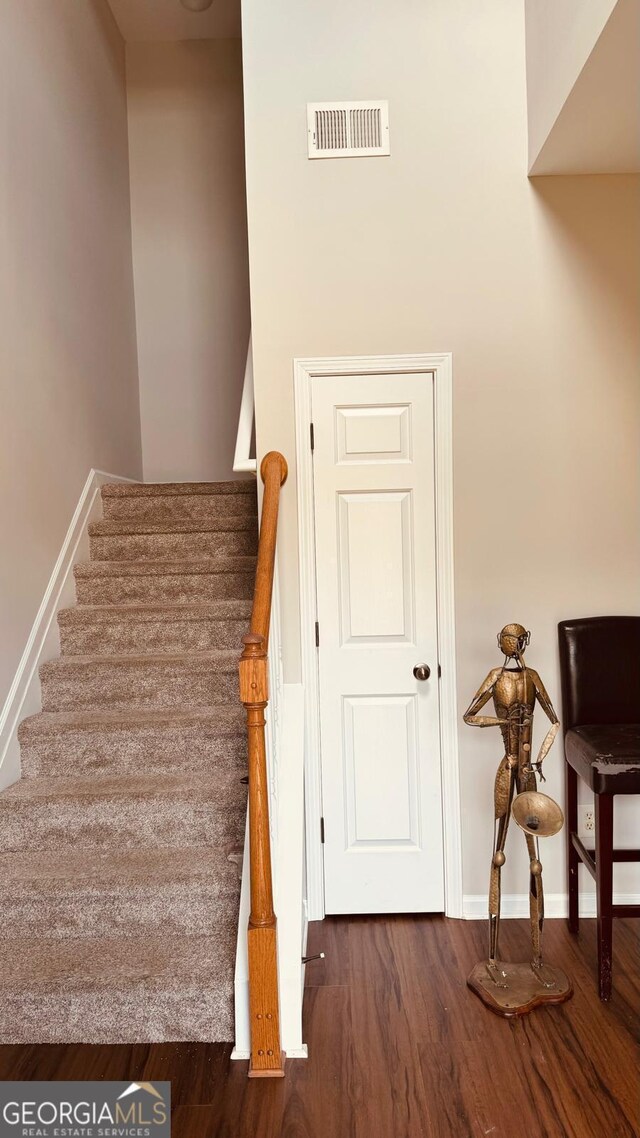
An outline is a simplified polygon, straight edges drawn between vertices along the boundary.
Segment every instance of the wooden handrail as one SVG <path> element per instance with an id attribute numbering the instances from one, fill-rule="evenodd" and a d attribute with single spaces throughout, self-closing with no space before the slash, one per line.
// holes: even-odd
<path id="1" fill-rule="evenodd" d="M 280 1044 L 276 925 L 273 900 L 265 730 L 265 711 L 268 701 L 268 645 L 274 574 L 280 488 L 287 478 L 287 462 L 279 452 L 269 452 L 263 459 L 260 470 L 264 488 L 250 633 L 243 638 L 243 650 L 239 666 L 240 698 L 246 710 L 248 741 L 250 879 L 251 909 L 248 926 L 248 952 L 251 1052 L 249 1077 L 281 1077 L 284 1073 L 284 1057 Z"/>

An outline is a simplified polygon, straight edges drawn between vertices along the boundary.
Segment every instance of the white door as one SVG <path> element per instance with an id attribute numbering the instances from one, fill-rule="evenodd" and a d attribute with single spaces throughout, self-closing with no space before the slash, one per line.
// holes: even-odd
<path id="1" fill-rule="evenodd" d="M 439 735 L 435 549 L 433 377 L 430 373 L 313 377 L 314 473 L 325 887 L 326 913 L 428 912 L 444 910 L 441 772 Z M 430 667 L 429 679 L 415 679 L 413 669 L 421 664 Z"/>

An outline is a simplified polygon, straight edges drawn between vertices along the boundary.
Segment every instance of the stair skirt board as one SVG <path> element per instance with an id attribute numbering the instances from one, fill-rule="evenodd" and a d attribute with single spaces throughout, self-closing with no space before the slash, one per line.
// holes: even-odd
<path id="1" fill-rule="evenodd" d="M 255 567 L 257 518 L 255 482 L 145 485 L 90 472 L 0 722 L 2 754 L 0 806 L 0 907 L 3 917 L 0 975 L 0 1043 L 223 1041 L 234 1040 L 234 985 L 246 802 L 246 728 L 237 696 L 237 664 L 241 639 L 248 625 Z"/>
<path id="2" fill-rule="evenodd" d="M 20 777 L 20 753 L 18 739 L 18 726 L 23 718 L 40 710 L 40 687 L 38 671 L 40 665 L 59 654 L 59 635 L 56 616 L 62 608 L 75 602 L 74 566 L 89 556 L 88 526 L 101 515 L 101 487 L 108 483 L 132 484 L 134 480 L 91 469 L 84 486 L 46 589 L 0 717 L 0 790 Z"/>

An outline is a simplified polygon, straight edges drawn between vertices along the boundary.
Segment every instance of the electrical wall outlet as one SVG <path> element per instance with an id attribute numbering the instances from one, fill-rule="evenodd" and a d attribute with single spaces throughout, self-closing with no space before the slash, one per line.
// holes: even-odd
<path id="1" fill-rule="evenodd" d="M 579 832 L 581 836 L 590 836 L 595 834 L 595 810 L 593 806 L 590 805 L 586 806 L 579 806 Z"/>

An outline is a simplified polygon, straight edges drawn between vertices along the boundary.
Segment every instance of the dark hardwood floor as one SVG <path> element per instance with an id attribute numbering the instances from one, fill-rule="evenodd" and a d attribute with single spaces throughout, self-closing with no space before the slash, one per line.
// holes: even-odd
<path id="1" fill-rule="evenodd" d="M 308 965 L 304 1015 L 310 1060 L 289 1062 L 284 1080 L 246 1080 L 246 1063 L 231 1063 L 229 1045 L 171 1044 L 125 1046 L 0 1046 L 0 1079 L 170 1079 L 172 1084 L 173 1138 L 486 1138 L 518 1138 L 636 1138 L 639 1132 L 636 1032 L 640 997 L 638 922 L 618 920 L 614 936 L 614 989 L 611 1004 L 600 1004 L 596 990 L 594 921 L 582 921 L 579 938 L 571 937 L 564 921 L 548 921 L 545 927 L 545 955 L 571 975 L 576 993 L 567 1005 L 537 1010 L 522 1020 L 506 1021 L 490 1013 L 466 987 L 466 975 L 485 951 L 485 923 L 448 921 L 441 917 L 333 918 L 310 927 L 309 952 L 325 950 L 326 959 Z M 527 923 L 508 921 L 502 923 L 502 951 L 510 959 L 527 959 Z"/>

